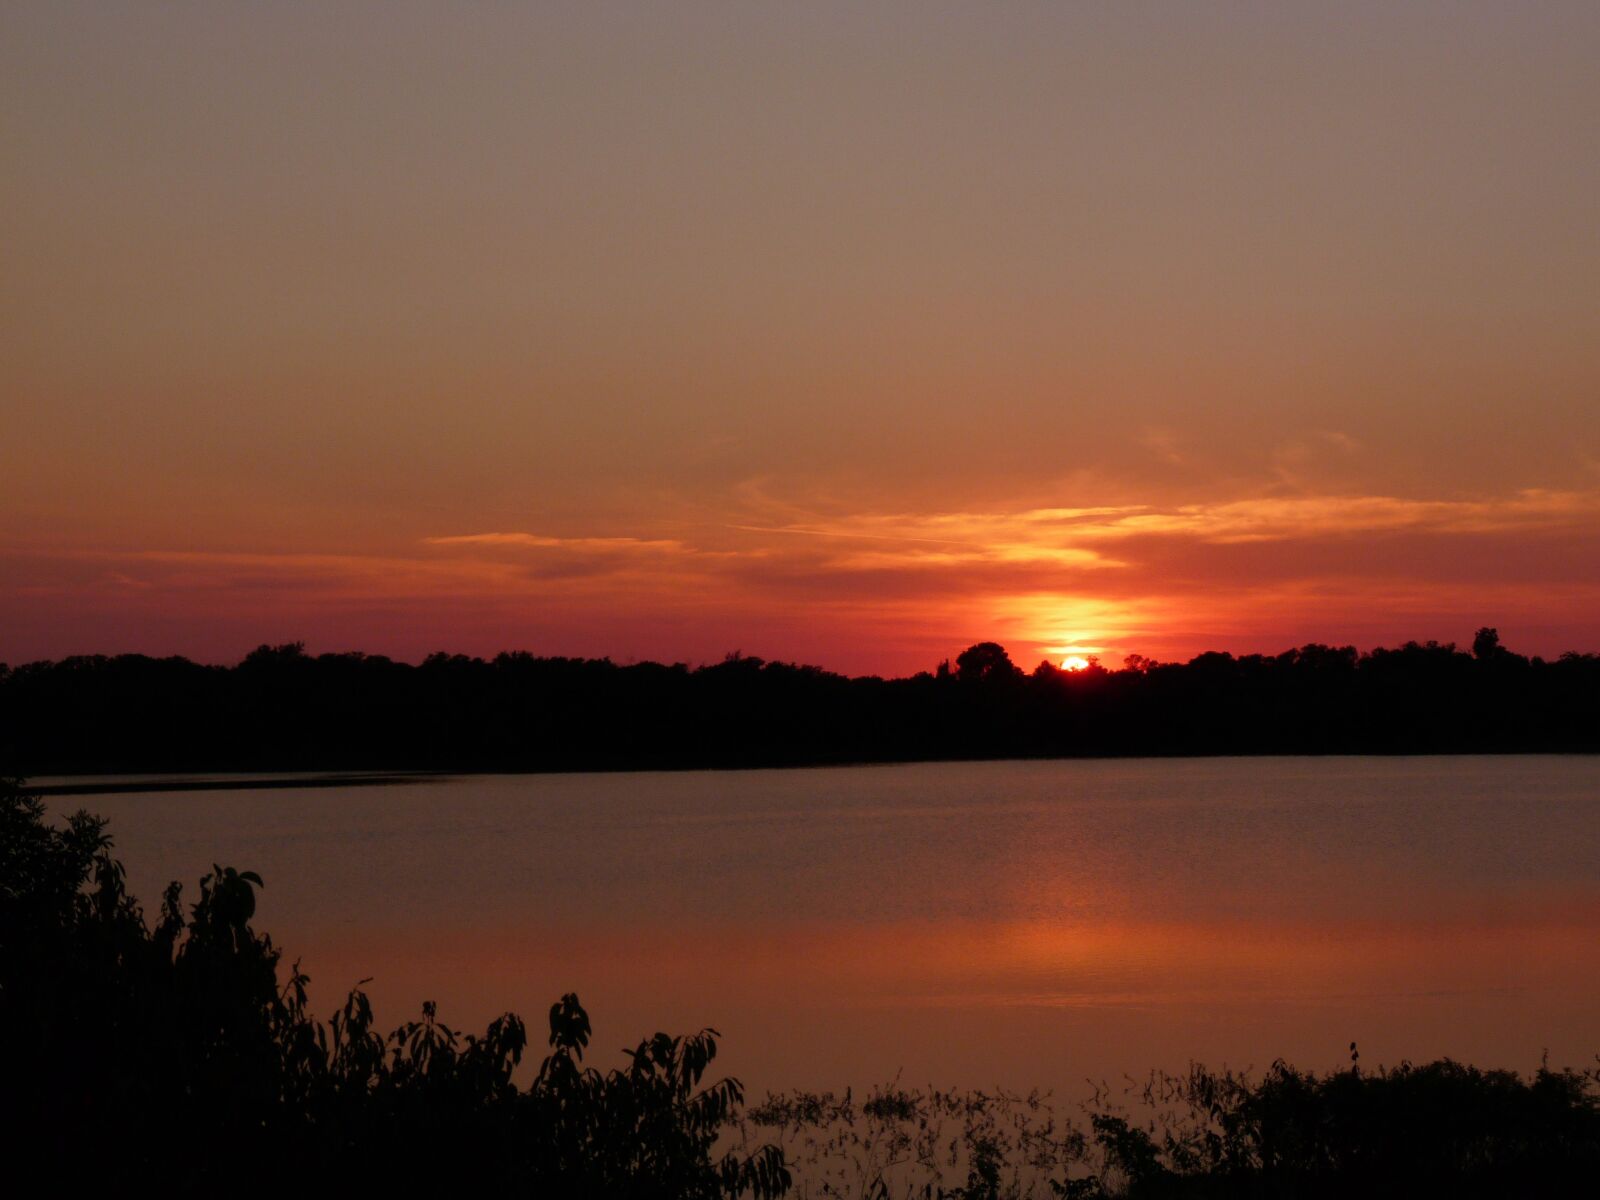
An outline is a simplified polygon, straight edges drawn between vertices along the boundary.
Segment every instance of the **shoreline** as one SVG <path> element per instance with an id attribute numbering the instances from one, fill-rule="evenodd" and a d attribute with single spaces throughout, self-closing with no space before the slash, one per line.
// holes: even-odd
<path id="1" fill-rule="evenodd" d="M 1195 761 L 1285 759 L 1413 759 L 1594 758 L 1600 753 L 1592 750 L 1421 750 L 1397 751 L 1336 751 L 1181 753 L 1094 753 L 1032 756 L 920 758 L 760 762 L 528 767 L 494 765 L 340 772 L 336 769 L 292 772 L 232 771 L 217 775 L 179 770 L 156 773 L 110 770 L 72 773 L 61 771 L 29 771 L 22 775 L 25 791 L 42 796 L 63 796 L 171 792 L 387 786 L 480 776 L 602 775 L 716 773 L 884 768 L 924 765 L 1136 761 Z M 65 777 L 72 782 L 34 783 L 30 780 Z"/>
<path id="2" fill-rule="evenodd" d="M 442 780 L 446 775 L 435 772 L 392 772 L 388 773 L 330 774 L 311 774 L 286 777 L 266 774 L 251 778 L 217 778 L 172 777 L 45 784 L 24 783 L 24 791 L 44 797 L 60 797 L 123 794 L 211 791 L 302 789 L 345 787 L 374 787 Z"/>

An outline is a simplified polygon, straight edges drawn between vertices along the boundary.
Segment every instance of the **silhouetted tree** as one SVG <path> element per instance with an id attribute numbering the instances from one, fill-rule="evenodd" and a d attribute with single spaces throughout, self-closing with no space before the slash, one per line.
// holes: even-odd
<path id="1" fill-rule="evenodd" d="M 964 683 L 989 683 L 1014 680 L 1022 675 L 1002 646 L 993 642 L 981 642 L 969 647 L 958 655 L 955 664 L 957 680 Z"/>
<path id="2" fill-rule="evenodd" d="M 1472 646 L 1472 652 L 1475 658 L 1481 661 L 1490 659 L 1502 652 L 1498 630 L 1492 627 L 1482 627 L 1476 632 Z"/>

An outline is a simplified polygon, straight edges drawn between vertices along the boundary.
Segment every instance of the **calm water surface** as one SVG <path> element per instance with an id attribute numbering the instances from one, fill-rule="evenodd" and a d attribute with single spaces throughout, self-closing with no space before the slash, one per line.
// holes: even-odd
<path id="1" fill-rule="evenodd" d="M 713 1024 L 725 1035 L 721 1064 L 753 1089 L 906 1082 L 1083 1090 L 1084 1081 L 1201 1061 L 1262 1067 L 1279 1055 L 1306 1066 L 1338 1066 L 1355 1039 L 1365 1064 L 1445 1056 L 1530 1070 L 1547 1048 L 1554 1063 L 1591 1063 L 1600 1033 L 1600 759 L 1515 758 L 1241 759 L 946 764 L 758 772 L 471 777 L 370 788 L 90 796 L 86 806 L 109 817 L 134 890 L 152 913 L 169 878 L 192 884 L 214 861 L 260 872 L 267 880 L 257 921 L 313 975 L 313 1001 L 323 1013 L 364 977 L 385 1025 L 409 1018 L 423 999 L 438 1000 L 444 1020 L 473 1029 L 509 1007 L 539 1026 L 552 998 L 575 989 L 595 1019 L 597 1060 L 659 1027 L 678 1032 Z"/>

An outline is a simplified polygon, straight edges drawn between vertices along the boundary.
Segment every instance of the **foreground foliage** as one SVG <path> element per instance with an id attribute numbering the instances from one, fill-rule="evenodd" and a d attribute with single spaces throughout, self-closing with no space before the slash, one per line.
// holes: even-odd
<path id="1" fill-rule="evenodd" d="M 201 881 L 198 898 L 185 914 L 178 885 L 169 887 L 153 929 L 127 892 L 102 821 L 79 813 L 58 829 L 45 822 L 39 801 L 3 783 L 0 798 L 0 1141 L 9 1178 L 66 1195 L 112 1180 L 188 1193 L 342 1187 L 386 1188 L 399 1194 L 512 1186 L 536 1195 L 615 1197 L 776 1197 L 789 1185 L 781 1154 L 771 1147 L 717 1156 L 713 1144 L 743 1094 L 736 1079 L 702 1084 L 717 1049 L 714 1030 L 679 1038 L 660 1034 L 636 1046 L 623 1067 L 603 1074 L 582 1062 L 592 1031 L 575 994 L 550 1009 L 549 1053 L 527 1088 L 512 1080 L 528 1043 L 523 1021 L 507 1013 L 480 1035 L 462 1035 L 439 1021 L 433 1006 L 386 1036 L 374 1028 L 371 1006 L 360 990 L 325 1024 L 306 1010 L 306 976 L 293 969 L 279 985 L 280 950 L 250 926 L 260 878 L 219 866 Z"/>
<path id="2" fill-rule="evenodd" d="M 1030 1197 L 1053 1200 L 1204 1200 L 1227 1197 L 1560 1197 L 1591 1194 L 1600 1172 L 1600 1071 L 1541 1070 L 1529 1082 L 1508 1071 L 1485 1071 L 1446 1060 L 1367 1073 L 1355 1068 L 1319 1076 L 1276 1062 L 1261 1079 L 1195 1066 L 1184 1076 L 1157 1075 L 1119 1097 L 1102 1090 L 1084 1109 L 1082 1122 L 1060 1117 L 1047 1095 L 885 1087 L 858 1101 L 852 1094 L 785 1093 L 752 1107 L 740 1125 L 749 1140 L 776 1138 L 794 1169 L 799 1197 L 856 1196 L 884 1200 L 997 1200 Z"/>

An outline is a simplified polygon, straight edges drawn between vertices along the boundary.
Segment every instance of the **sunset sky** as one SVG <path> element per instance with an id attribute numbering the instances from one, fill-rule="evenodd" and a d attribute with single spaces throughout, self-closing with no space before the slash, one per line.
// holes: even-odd
<path id="1" fill-rule="evenodd" d="M 0 26 L 0 662 L 129 650 L 230 662 L 264 641 L 416 658 L 437 648 L 709 661 L 735 649 L 853 672 L 910 673 L 987 637 L 1028 668 L 1044 656 L 1276 651 L 1310 640 L 1373 646 L 1413 638 L 1466 641 L 1485 623 L 1522 653 L 1600 647 L 1600 4 L 1573 3 L 1079 4 L 36 3 L 7 0 Z"/>

